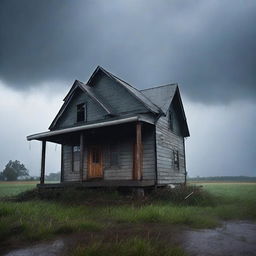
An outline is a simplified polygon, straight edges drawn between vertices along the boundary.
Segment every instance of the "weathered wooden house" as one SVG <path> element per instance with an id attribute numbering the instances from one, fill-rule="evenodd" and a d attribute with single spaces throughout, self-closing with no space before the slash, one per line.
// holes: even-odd
<path id="1" fill-rule="evenodd" d="M 190 136 L 180 94 L 178 84 L 170 84 L 142 90 L 138 90 L 129 84 L 98 66 L 86 84 L 76 80 L 64 99 L 64 103 L 50 126 L 48 131 L 28 136 L 27 140 L 37 140 L 42 141 L 41 181 L 39 186 L 44 186 L 46 141 L 61 144 L 61 182 L 59 186 L 71 184 L 77 184 L 88 187 L 107 186 L 120 186 L 134 187 L 159 186 L 186 182 L 186 167 L 184 138 Z"/>

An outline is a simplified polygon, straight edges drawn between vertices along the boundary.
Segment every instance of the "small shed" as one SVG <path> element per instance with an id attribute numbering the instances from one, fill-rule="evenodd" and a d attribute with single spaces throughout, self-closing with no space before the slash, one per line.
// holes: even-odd
<path id="1" fill-rule="evenodd" d="M 46 145 L 47 141 L 61 144 L 61 183 L 57 186 L 63 186 L 71 184 L 79 184 L 86 187 L 103 187 L 107 186 L 122 187 L 142 187 L 159 186 L 171 184 L 180 184 L 186 182 L 185 138 L 189 136 L 189 131 L 179 89 L 177 84 L 171 84 L 139 90 L 102 68 L 98 66 L 86 83 L 76 80 L 64 99 L 63 104 L 50 126 L 48 131 L 27 136 L 27 140 L 38 140 L 42 142 L 41 174 L 40 185 L 42 187 L 50 184 L 44 184 Z"/>

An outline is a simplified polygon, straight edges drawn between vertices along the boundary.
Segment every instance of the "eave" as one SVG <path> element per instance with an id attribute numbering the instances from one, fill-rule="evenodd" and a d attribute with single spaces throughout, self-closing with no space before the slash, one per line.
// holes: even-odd
<path id="1" fill-rule="evenodd" d="M 46 140 L 53 136 L 69 134 L 69 133 L 80 132 L 86 130 L 104 127 L 122 124 L 134 122 L 138 121 L 145 122 L 150 124 L 154 124 L 154 119 L 149 117 L 148 115 L 137 115 L 135 116 L 117 119 L 95 123 L 82 125 L 74 127 L 67 128 L 56 130 L 43 132 L 27 136 L 27 140 L 29 141 L 33 140 L 37 140 L 41 141 Z"/>

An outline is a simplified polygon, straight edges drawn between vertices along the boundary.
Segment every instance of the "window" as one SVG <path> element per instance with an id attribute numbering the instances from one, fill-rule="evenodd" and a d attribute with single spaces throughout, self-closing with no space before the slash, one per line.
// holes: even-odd
<path id="1" fill-rule="evenodd" d="M 170 109 L 169 116 L 169 126 L 171 131 L 173 131 L 173 125 L 174 119 L 173 121 L 174 118 L 173 113 Z"/>
<path id="2" fill-rule="evenodd" d="M 86 104 L 84 103 L 80 104 L 78 104 L 77 107 L 77 122 L 81 122 L 86 121 Z"/>
<path id="3" fill-rule="evenodd" d="M 119 164 L 119 152 L 117 151 L 112 151 L 110 155 L 110 165 L 112 166 L 116 166 L 116 168 Z"/>
<path id="4" fill-rule="evenodd" d="M 118 168 L 119 166 L 119 151 L 117 145 L 112 145 L 114 144 L 110 145 L 109 145 L 106 150 L 105 155 L 105 167 L 108 168 Z"/>
<path id="5" fill-rule="evenodd" d="M 72 171 L 75 172 L 79 171 L 80 159 L 80 146 L 73 146 L 72 149 Z"/>
<path id="6" fill-rule="evenodd" d="M 173 160 L 174 168 L 178 170 L 179 170 L 179 154 L 178 150 L 173 150 Z"/>

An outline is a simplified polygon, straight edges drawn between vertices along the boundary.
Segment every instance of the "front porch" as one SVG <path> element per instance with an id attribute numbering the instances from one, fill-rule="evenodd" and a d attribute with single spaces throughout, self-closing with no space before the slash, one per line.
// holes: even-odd
<path id="1" fill-rule="evenodd" d="M 36 139 L 42 141 L 41 166 L 41 171 L 39 188 L 53 188 L 76 187 L 86 187 L 90 188 L 103 187 L 147 187 L 154 186 L 156 182 L 155 175 L 155 165 L 151 174 L 145 173 L 146 179 L 143 179 L 143 141 L 142 136 L 145 130 L 145 134 L 154 127 L 149 119 L 143 120 L 143 118 L 137 116 L 124 120 L 122 119 L 110 124 L 107 122 L 98 123 L 98 127 L 90 127 L 90 124 L 81 126 L 52 131 L 42 134 L 29 136 L 27 140 Z M 61 176 L 60 183 L 45 184 L 45 171 L 46 145 L 47 141 L 57 143 L 62 145 L 61 156 Z M 120 155 L 121 160 L 126 162 L 125 168 L 121 165 L 112 170 L 106 168 L 106 158 L 104 150 L 107 143 L 116 143 L 124 138 L 129 142 L 129 150 L 127 150 Z M 91 151 L 92 145 L 100 145 L 101 151 L 96 155 L 92 155 L 96 153 Z M 74 162 L 73 147 L 79 147 L 78 157 L 79 161 Z M 72 157 L 68 157 L 64 153 L 64 149 L 68 147 L 72 147 Z M 146 155 L 153 159 L 155 156 Z M 154 154 L 154 147 L 152 147 L 152 154 Z M 146 153 L 149 154 L 146 146 Z M 69 160 L 71 164 L 67 164 Z M 70 171 L 70 175 L 66 174 Z M 126 165 L 129 161 L 129 166 Z M 75 180 L 71 177 L 76 177 Z"/>

